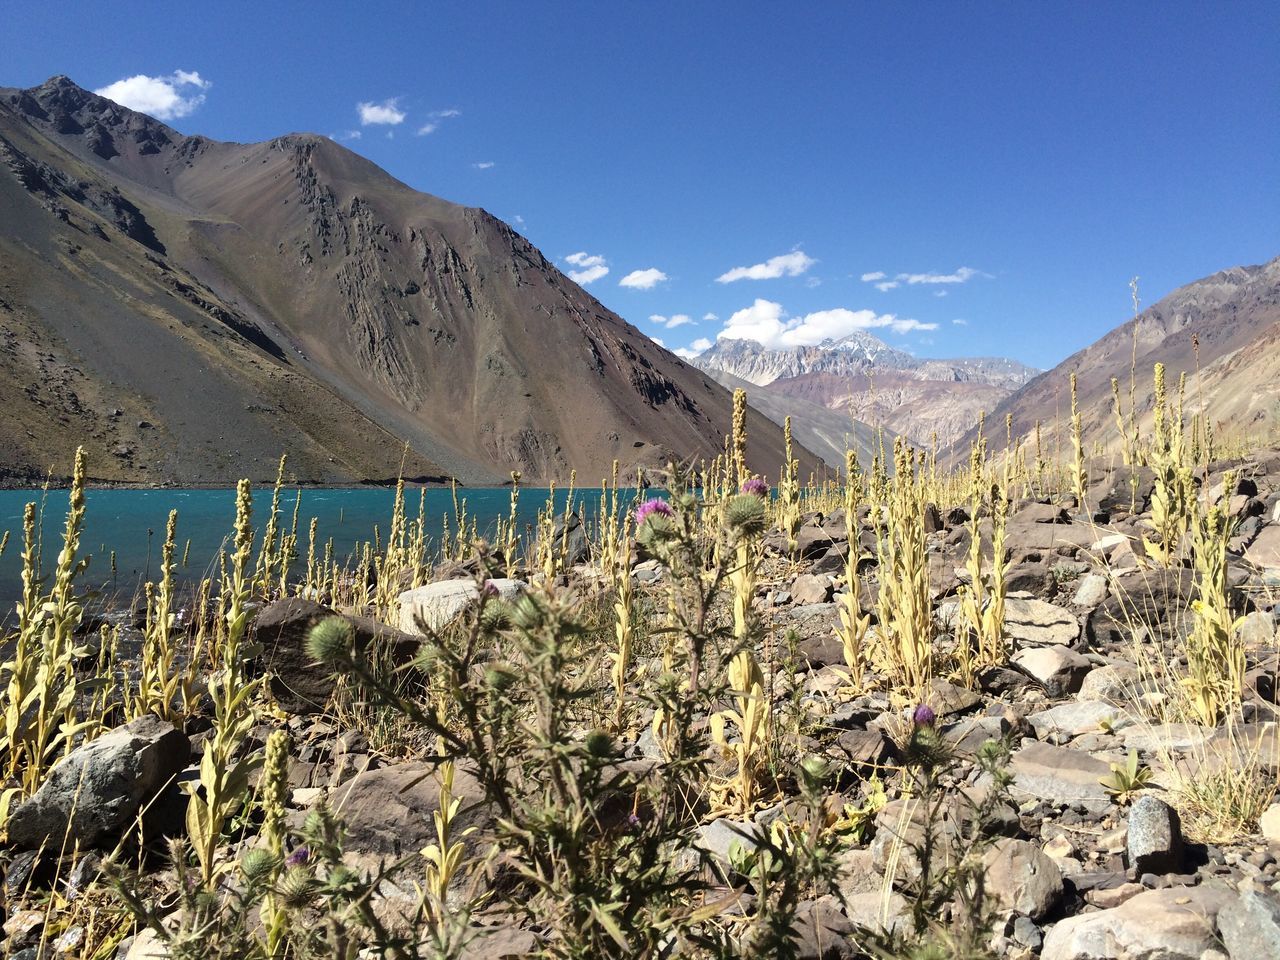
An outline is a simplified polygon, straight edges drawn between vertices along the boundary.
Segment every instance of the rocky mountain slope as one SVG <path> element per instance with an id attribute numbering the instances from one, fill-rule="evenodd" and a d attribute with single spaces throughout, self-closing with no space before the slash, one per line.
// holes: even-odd
<path id="1" fill-rule="evenodd" d="M 0 464 L 9 479 L 41 475 L 83 442 L 103 469 L 99 480 L 223 483 L 241 475 L 270 478 L 280 452 L 287 452 L 300 480 L 331 482 L 387 479 L 403 469 L 407 476 L 496 483 L 518 469 L 530 480 L 607 475 L 615 457 L 627 470 L 677 457 L 714 456 L 730 421 L 730 396 L 710 378 L 665 351 L 568 280 L 529 242 L 490 214 L 419 193 L 327 138 L 299 133 L 256 144 L 221 143 L 177 131 L 56 77 L 31 90 L 0 89 L 0 404 Z M 782 458 L 780 429 L 754 412 L 748 425 L 755 468 L 772 473 Z"/>
<path id="2" fill-rule="evenodd" d="M 1280 368 L 1276 350 L 1280 345 L 1280 256 L 1263 265 L 1234 267 L 1185 285 L 1019 389 L 988 414 L 988 423 L 1003 424 L 1006 413 L 1013 416 L 1015 432 L 1033 431 L 1036 422 L 1067 425 L 1070 406 L 1070 373 L 1076 372 L 1083 431 L 1087 439 L 1112 447 L 1120 442 L 1113 415 L 1111 378 L 1118 379 L 1127 411 L 1131 364 L 1135 366 L 1139 419 L 1149 421 L 1153 392 L 1153 365 L 1163 361 L 1170 390 L 1175 392 L 1180 374 L 1187 373 L 1186 412 L 1206 409 L 1219 434 L 1246 431 L 1256 436 L 1280 423 Z M 972 431 L 955 444 L 958 454 L 967 450 Z"/>
<path id="3" fill-rule="evenodd" d="M 1036 374 L 1034 369 L 1005 358 L 921 359 L 893 348 L 869 333 L 857 332 L 847 337 L 813 346 L 771 350 L 754 341 L 722 339 L 692 361 L 704 370 L 723 372 L 757 385 L 771 396 L 802 400 L 904 435 L 923 446 L 931 443 L 934 432 L 945 446 L 974 424 L 983 410 L 989 410 Z"/>

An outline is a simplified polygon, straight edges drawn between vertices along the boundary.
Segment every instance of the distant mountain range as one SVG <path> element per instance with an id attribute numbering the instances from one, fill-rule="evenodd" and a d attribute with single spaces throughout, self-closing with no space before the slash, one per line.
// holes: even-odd
<path id="1" fill-rule="evenodd" d="M 383 481 L 396 476 L 500 483 L 517 469 L 531 482 L 567 477 L 570 468 L 594 483 L 619 459 L 624 471 L 719 453 L 731 418 L 731 395 L 711 378 L 664 350 L 575 285 L 526 239 L 483 210 L 459 206 L 412 189 L 324 136 L 293 134 L 253 145 L 189 136 L 57 77 L 31 90 L 0 88 L 0 482 L 27 479 L 67 466 L 76 444 L 87 444 L 97 480 L 221 484 L 243 476 L 270 479 L 280 452 L 287 452 L 298 479 L 319 482 Z M 748 424 L 752 465 L 772 475 L 782 459 L 781 429 L 754 411 Z M 801 449 L 806 474 L 818 462 Z"/>
<path id="2" fill-rule="evenodd" d="M 1153 399 L 1153 367 L 1158 361 L 1166 364 L 1166 378 L 1171 397 L 1176 391 L 1180 374 L 1188 377 L 1185 411 L 1189 413 L 1205 409 L 1219 434 L 1232 431 L 1258 436 L 1280 425 L 1280 260 L 1279 256 L 1262 265 L 1231 267 L 1179 288 L 1005 398 L 989 412 L 987 421 L 1003 438 L 1006 413 L 1012 416 L 1016 433 L 1027 434 L 1039 421 L 1045 430 L 1057 430 L 1065 445 L 1070 405 L 1070 375 L 1075 371 L 1083 431 L 1087 440 L 1114 447 L 1121 442 L 1114 423 L 1111 378 L 1121 383 L 1122 401 L 1127 412 L 1131 366 L 1136 362 L 1135 390 L 1140 421 L 1150 422 Z M 970 430 L 956 445 L 963 452 L 976 434 Z"/>
<path id="3" fill-rule="evenodd" d="M 690 362 L 715 375 L 725 374 L 756 386 L 758 395 L 806 402 L 866 424 L 880 426 L 927 447 L 936 433 L 938 445 L 945 446 L 976 424 L 982 411 L 990 410 L 1039 372 L 1033 368 L 1005 358 L 921 359 L 894 348 L 869 333 L 859 331 L 841 339 L 824 341 L 820 345 L 770 349 L 752 340 L 721 339 Z"/>

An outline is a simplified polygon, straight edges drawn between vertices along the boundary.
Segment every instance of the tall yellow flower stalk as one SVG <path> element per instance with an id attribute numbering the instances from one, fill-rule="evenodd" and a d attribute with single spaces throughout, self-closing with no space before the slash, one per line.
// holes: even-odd
<path id="1" fill-rule="evenodd" d="M 970 486 L 970 545 L 966 561 L 969 583 L 960 590 L 957 655 L 961 680 L 969 687 L 975 687 L 977 673 L 984 668 L 1004 664 L 1009 652 L 1004 630 L 1004 612 L 1006 596 L 1006 560 L 1005 531 L 1007 515 L 1007 499 L 1000 490 L 993 493 L 991 507 L 991 556 L 989 565 L 983 561 L 980 513 L 985 501 L 985 477 L 983 444 L 974 443 L 971 453 Z"/>
<path id="2" fill-rule="evenodd" d="M 1078 507 L 1084 509 L 1086 492 L 1088 485 L 1088 475 L 1085 464 L 1085 456 L 1082 437 L 1082 420 L 1078 405 L 1077 384 L 1077 374 L 1073 371 L 1070 376 L 1071 416 L 1073 455 L 1073 466 L 1072 481 Z"/>
<path id="3" fill-rule="evenodd" d="M 613 722 L 615 730 L 622 732 L 626 722 L 626 684 L 629 674 L 635 633 L 633 584 L 631 574 L 631 521 L 629 516 L 624 519 L 619 533 L 606 532 L 606 536 L 615 544 L 610 552 L 608 572 L 613 582 L 616 648 L 608 654 L 611 661 L 610 675 L 614 690 L 614 705 Z"/>
<path id="4" fill-rule="evenodd" d="M 142 653 L 141 673 L 136 693 L 132 699 L 131 712 L 134 717 L 151 712 L 174 722 L 180 718 L 174 704 L 182 680 L 174 668 L 175 645 L 172 633 L 176 617 L 174 609 L 174 559 L 178 511 L 172 509 L 167 520 L 165 541 L 162 547 L 160 578 L 156 584 L 148 583 L 146 587 L 147 607 L 147 624 Z"/>
<path id="5" fill-rule="evenodd" d="M 870 614 L 864 614 L 861 608 L 858 566 L 861 550 L 858 511 L 862 479 L 856 453 L 846 450 L 846 478 L 844 504 L 848 549 L 845 558 L 845 579 L 847 590 L 839 598 L 839 625 L 834 628 L 840 642 L 847 672 L 849 690 L 855 694 L 861 692 L 866 665 L 866 639 L 870 623 Z"/>
<path id="6" fill-rule="evenodd" d="M 888 673 L 901 691 L 917 701 L 924 701 L 932 676 L 933 627 L 924 523 L 924 504 L 912 450 L 898 437 L 895 441 L 895 475 L 889 484 L 885 513 L 878 518 L 877 551 L 881 585 L 878 600 L 878 651 Z"/>
<path id="7" fill-rule="evenodd" d="M 786 416 L 784 424 L 785 458 L 779 481 L 777 513 L 780 528 L 787 538 L 788 550 L 794 562 L 797 548 L 797 537 L 801 522 L 801 490 L 799 480 L 799 461 L 793 457 L 792 422 L 791 417 Z"/>
<path id="8" fill-rule="evenodd" d="M 720 803 L 727 810 L 743 813 L 753 809 L 759 797 L 759 786 L 769 748 L 768 739 L 770 704 L 765 691 L 764 678 L 753 648 L 759 633 L 759 624 L 753 605 L 758 557 L 759 539 L 765 527 L 765 498 L 768 493 L 767 484 L 758 477 L 743 483 L 743 492 L 731 498 L 725 508 L 725 520 L 732 536 L 733 562 L 729 577 L 733 598 L 735 652 L 728 665 L 727 678 L 734 706 L 711 716 L 712 738 L 724 754 L 736 761 L 736 774 L 718 789 Z M 726 731 L 727 723 L 736 727 L 740 739 L 730 744 Z"/>

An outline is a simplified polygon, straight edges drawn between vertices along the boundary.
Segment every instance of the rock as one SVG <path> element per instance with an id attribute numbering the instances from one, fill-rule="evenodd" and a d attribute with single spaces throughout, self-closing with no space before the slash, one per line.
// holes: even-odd
<path id="1" fill-rule="evenodd" d="M 861 955 L 849 942 L 847 937 L 854 932 L 854 926 L 834 897 L 827 895 L 816 901 L 801 903 L 796 910 L 794 929 L 796 950 L 794 956 L 799 960 L 851 960 Z"/>
<path id="2" fill-rule="evenodd" d="M 1265 957 L 1280 957 L 1280 905 L 1273 899 L 1254 892 L 1245 892 L 1222 908 L 1217 916 L 1220 936 L 1231 960 L 1258 960 Z"/>
<path id="3" fill-rule="evenodd" d="M 1155 796 L 1147 794 L 1140 797 L 1130 808 L 1127 823 L 1127 861 L 1135 875 L 1180 873 L 1183 865 L 1183 842 L 1178 815 L 1172 808 Z"/>
<path id="4" fill-rule="evenodd" d="M 1247 562 L 1257 567 L 1267 569 L 1280 569 L 1280 526 L 1274 523 L 1264 527 L 1246 550 L 1244 558 Z"/>
<path id="5" fill-rule="evenodd" d="M 1061 646 L 1023 648 L 1013 656 L 1012 662 L 1042 684 L 1051 697 L 1059 697 L 1074 693 L 1079 690 L 1086 676 L 1092 669 L 1092 664 L 1088 659 L 1071 649 Z"/>
<path id="6" fill-rule="evenodd" d="M 796 542 L 796 552 L 799 558 L 807 560 L 817 558 L 827 551 L 833 544 L 832 536 L 820 527 L 805 524 L 797 533 Z"/>
<path id="7" fill-rule="evenodd" d="M 1108 727 L 1112 730 L 1120 729 L 1132 722 L 1127 713 L 1107 702 L 1078 700 L 1066 702 L 1047 710 L 1032 714 L 1026 718 L 1041 740 L 1054 733 L 1064 734 L 1069 737 L 1101 731 Z"/>
<path id="8" fill-rule="evenodd" d="M 60 845 L 66 837 L 66 848 L 90 848 L 132 826 L 140 809 L 155 796 L 189 764 L 191 748 L 189 739 L 170 723 L 148 714 L 78 747 L 55 765 L 37 792 L 14 809 L 7 826 L 9 846 L 15 849 L 31 849 L 47 842 Z"/>
<path id="9" fill-rule="evenodd" d="M 856 730 L 842 730 L 833 749 L 840 754 L 843 761 L 854 767 L 882 765 L 896 754 L 896 749 L 893 743 L 882 730 L 876 729 Z"/>
<path id="10" fill-rule="evenodd" d="M 1032 741 L 1012 755 L 1011 770 L 1014 775 L 1013 788 L 1015 793 L 1057 804 L 1070 804 L 1082 801 L 1093 801 L 1109 805 L 1111 800 L 1099 781 L 1110 775 L 1110 765 L 1085 752 Z"/>
<path id="11" fill-rule="evenodd" d="M 730 865 L 735 848 L 745 852 L 753 851 L 758 845 L 759 826 L 751 821 L 738 821 L 728 818 L 720 818 L 697 827 L 698 837 L 694 844 L 725 865 Z"/>
<path id="12" fill-rule="evenodd" d="M 1016 508 L 1013 515 L 1020 521 L 1034 523 L 1069 523 L 1070 519 L 1065 509 L 1056 505 L 1034 501 L 1027 501 L 1021 506 Z"/>
<path id="13" fill-rule="evenodd" d="M 954 716 L 968 711 L 981 704 L 981 697 L 972 691 L 941 678 L 934 678 L 930 683 L 930 694 L 928 700 L 938 717 Z"/>
<path id="14" fill-rule="evenodd" d="M 805 638 L 796 645 L 797 666 L 803 669 L 806 665 L 812 670 L 827 666 L 844 666 L 843 646 L 833 633 L 824 632 L 814 636 Z"/>
<path id="15" fill-rule="evenodd" d="M 390 859 L 414 854 L 435 839 L 433 815 L 439 808 L 439 787 L 434 765 L 416 761 L 405 761 L 394 765 L 364 771 L 333 792 L 330 798 L 336 812 L 345 819 L 347 833 L 346 846 L 349 851 Z M 462 802 L 454 824 L 454 837 L 463 838 L 469 850 L 484 841 L 480 835 L 492 820 L 491 811 L 485 803 L 483 787 L 464 766 L 455 767 L 454 796 Z M 472 826 L 478 829 L 475 833 L 465 833 Z"/>
<path id="16" fill-rule="evenodd" d="M 1011 596 L 1005 600 L 1005 628 L 1008 636 L 1021 644 L 1038 645 L 1069 645 L 1079 637 L 1080 629 L 1075 616 L 1068 610 L 1045 601 Z"/>
<path id="17" fill-rule="evenodd" d="M 1079 582 L 1072 600 L 1072 605 L 1078 608 L 1087 609 L 1093 609 L 1105 601 L 1108 595 L 1108 582 L 1105 575 L 1097 573 L 1092 573 L 1083 577 Z"/>
<path id="18" fill-rule="evenodd" d="M 306 651 L 306 641 L 312 627 L 321 621 L 340 615 L 328 607 L 303 597 L 290 597 L 270 602 L 260 611 L 253 624 L 253 637 L 262 649 L 262 663 L 268 673 L 271 692 L 282 709 L 291 714 L 305 714 L 323 712 L 335 687 L 332 669 L 314 663 Z M 412 659 L 419 649 L 420 639 L 367 618 L 342 616 L 352 629 L 357 650 L 365 650 L 372 645 L 389 652 L 395 662 L 402 663 Z"/>
<path id="19" fill-rule="evenodd" d="M 520 960 L 535 954 L 539 945 L 537 938 L 531 931 L 522 929 L 512 924 L 503 924 L 498 926 L 472 927 L 473 939 L 467 939 L 460 955 L 460 960 Z"/>
<path id="20" fill-rule="evenodd" d="M 1272 803 L 1260 817 L 1260 831 L 1262 835 L 1269 843 L 1280 845 L 1280 803 Z"/>
<path id="21" fill-rule="evenodd" d="M 1153 568 L 1121 578 L 1112 594 L 1088 615 L 1085 625 L 1085 636 L 1094 649 L 1109 646 L 1128 646 L 1136 629 L 1146 628 L 1162 639 L 1169 639 L 1189 618 L 1188 603 L 1197 596 L 1192 570 L 1180 568 L 1169 569 Z"/>
<path id="22" fill-rule="evenodd" d="M 1078 692 L 1079 699 L 1117 702 L 1130 700 L 1141 685 L 1138 668 L 1126 663 L 1114 663 L 1095 668 L 1086 675 Z"/>
<path id="23" fill-rule="evenodd" d="M 824 575 L 804 574 L 796 578 L 789 589 L 795 604 L 806 604 L 825 603 L 831 599 L 833 588 L 830 577 Z"/>
<path id="24" fill-rule="evenodd" d="M 1085 913 L 1062 920 L 1045 937 L 1041 960 L 1201 960 L 1202 955 L 1216 946 L 1215 925 L 1218 914 L 1235 896 L 1229 891 L 1219 886 L 1201 886 L 1193 888 L 1170 888 L 1150 891 L 1136 895 L 1120 906 L 1094 913 Z"/>
<path id="25" fill-rule="evenodd" d="M 1004 839 L 997 842 L 984 858 L 986 869 L 986 887 L 1003 907 L 1039 921 L 1051 914 L 1063 898 L 1064 888 L 1061 872 L 1055 862 L 1032 843 L 1018 839 Z"/>
<path id="26" fill-rule="evenodd" d="M 440 630 L 478 602 L 480 598 L 480 589 L 475 580 L 441 580 L 401 593 L 398 598 L 400 613 L 399 625 L 402 632 L 414 634 L 420 633 L 419 622 L 431 631 Z M 498 593 L 500 600 L 511 602 L 522 594 L 526 585 L 523 581 L 509 578 L 498 578 L 487 581 Z"/>
<path id="27" fill-rule="evenodd" d="M 554 523 L 552 533 L 553 552 L 565 567 L 585 562 L 589 558 L 590 550 L 586 531 L 579 515 L 574 511 L 557 518 Z"/>

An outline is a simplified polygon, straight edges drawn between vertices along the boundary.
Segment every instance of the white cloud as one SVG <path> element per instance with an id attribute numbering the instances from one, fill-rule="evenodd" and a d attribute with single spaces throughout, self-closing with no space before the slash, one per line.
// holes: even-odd
<path id="1" fill-rule="evenodd" d="M 711 340 L 707 338 L 699 338 L 694 341 L 686 348 L 680 348 L 673 351 L 676 355 L 688 360 L 692 359 L 709 349 L 713 345 Z"/>
<path id="2" fill-rule="evenodd" d="M 927 284 L 961 284 L 977 276 L 990 277 L 981 271 L 967 267 L 961 267 L 951 274 L 925 273 L 900 273 L 895 278 L 910 285 Z"/>
<path id="3" fill-rule="evenodd" d="M 495 162 L 491 161 L 482 161 L 471 164 L 475 169 L 482 170 L 486 170 L 491 169 L 495 166 Z"/>
<path id="4" fill-rule="evenodd" d="M 513 218 L 513 222 L 518 226 L 523 227 L 526 223 L 525 219 L 521 215 L 517 214 Z"/>
<path id="5" fill-rule="evenodd" d="M 651 289 L 659 283 L 668 279 L 667 275 L 662 271 L 656 268 L 648 268 L 646 269 L 633 271 L 622 278 L 619 282 L 620 286 L 636 289 L 645 290 Z"/>
<path id="6" fill-rule="evenodd" d="M 716 278 L 718 283 L 728 283 L 743 279 L 773 279 L 785 276 L 800 276 L 818 261 L 797 250 L 790 253 L 773 257 L 763 263 L 747 267 L 736 267 Z"/>
<path id="7" fill-rule="evenodd" d="M 887 275 L 882 271 L 871 272 L 863 273 L 860 278 L 862 282 L 872 282 L 885 279 Z"/>
<path id="8" fill-rule="evenodd" d="M 360 139 L 363 133 L 359 130 L 349 130 L 338 134 L 331 134 L 330 139 L 340 142 Z"/>
<path id="9" fill-rule="evenodd" d="M 435 111 L 428 114 L 428 122 L 419 127 L 415 134 L 418 136 L 424 136 L 429 135 L 438 130 L 443 120 L 461 116 L 461 111 L 456 109 L 446 109 L 448 110 Z"/>
<path id="10" fill-rule="evenodd" d="M 951 321 L 953 325 L 968 326 L 968 321 L 964 319 L 960 318 L 956 318 Z"/>
<path id="11" fill-rule="evenodd" d="M 897 288 L 901 284 L 896 280 L 894 281 L 887 281 L 879 282 L 875 284 L 876 289 L 882 292 L 886 292 Z"/>
<path id="12" fill-rule="evenodd" d="M 669 317 L 654 314 L 656 315 L 650 315 L 649 319 L 652 323 L 663 325 L 668 329 L 672 329 L 695 322 L 690 316 L 682 314 L 675 314 Z"/>
<path id="13" fill-rule="evenodd" d="M 948 296 L 948 291 L 944 289 L 934 291 L 934 296 L 937 298 L 942 298 Z"/>
<path id="14" fill-rule="evenodd" d="M 718 315 L 712 312 L 708 312 L 702 317 L 703 321 L 716 321 L 719 319 Z"/>
<path id="15" fill-rule="evenodd" d="M 569 270 L 568 275 L 575 282 L 584 286 L 609 274 L 609 268 L 604 257 L 599 255 L 589 255 L 584 250 L 569 255 L 564 258 L 565 262 L 580 268 L 576 270 Z"/>
<path id="16" fill-rule="evenodd" d="M 407 114 L 398 107 L 398 98 L 390 98 L 379 103 L 367 102 L 359 102 L 356 107 L 362 125 L 398 125 L 406 119 Z"/>
<path id="17" fill-rule="evenodd" d="M 665 342 L 659 337 L 650 335 L 650 339 L 655 343 L 662 347 L 666 346 Z"/>
<path id="18" fill-rule="evenodd" d="M 128 108 L 142 112 L 161 120 L 168 120 L 184 117 L 196 109 L 205 99 L 204 94 L 195 92 L 209 89 L 211 83 L 201 78 L 197 72 L 178 70 L 168 76 L 152 77 L 145 75 L 139 75 L 119 80 L 94 92 Z"/>
<path id="19" fill-rule="evenodd" d="M 839 308 L 811 313 L 800 317 L 788 318 L 781 304 L 758 298 L 752 306 L 735 312 L 717 336 L 723 339 L 751 339 L 771 349 L 816 345 L 828 339 L 839 339 L 859 330 L 887 328 L 896 333 L 937 329 L 937 323 L 926 323 L 892 314 L 879 314 L 867 309 L 855 311 Z"/>

